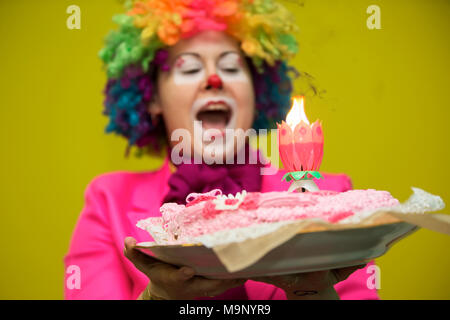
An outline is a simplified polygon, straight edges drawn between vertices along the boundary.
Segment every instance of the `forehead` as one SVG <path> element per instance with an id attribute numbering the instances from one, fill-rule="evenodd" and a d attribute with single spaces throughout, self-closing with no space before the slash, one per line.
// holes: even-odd
<path id="1" fill-rule="evenodd" d="M 196 53 L 201 56 L 208 56 L 215 57 L 226 51 L 233 51 L 240 54 L 240 49 L 238 40 L 237 40 L 223 32 L 217 31 L 204 31 L 190 38 L 181 40 L 175 45 L 168 48 L 169 52 L 169 58 L 173 59 L 185 53 Z"/>

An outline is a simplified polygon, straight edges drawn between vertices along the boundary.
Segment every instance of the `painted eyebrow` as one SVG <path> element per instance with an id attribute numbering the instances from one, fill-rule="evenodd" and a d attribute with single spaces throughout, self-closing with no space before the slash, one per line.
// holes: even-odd
<path id="1" fill-rule="evenodd" d="M 198 53 L 192 52 L 185 52 L 178 54 L 174 59 L 175 62 L 180 56 L 185 55 L 192 55 L 200 59 L 201 59 L 201 57 Z M 231 53 L 234 53 L 239 55 L 239 53 L 235 51 L 225 51 L 219 55 L 219 59 L 223 58 L 222 57 Z"/>
<path id="2" fill-rule="evenodd" d="M 192 55 L 198 57 L 196 58 L 200 58 L 200 55 L 196 53 L 190 52 L 185 52 L 178 54 L 174 59 L 174 61 L 178 60 L 179 57 L 185 55 Z"/>
<path id="3" fill-rule="evenodd" d="M 239 54 L 239 53 L 235 51 L 225 51 L 227 52 L 223 52 L 219 57 L 219 59 L 226 55 L 233 53 L 237 54 L 238 56 Z"/>

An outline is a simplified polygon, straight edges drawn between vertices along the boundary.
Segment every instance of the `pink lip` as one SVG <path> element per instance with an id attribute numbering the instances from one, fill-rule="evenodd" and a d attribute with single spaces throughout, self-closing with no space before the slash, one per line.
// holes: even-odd
<path id="1" fill-rule="evenodd" d="M 200 110 L 205 109 L 203 108 L 207 107 L 212 104 L 221 104 L 219 103 L 226 105 L 228 107 L 229 107 L 225 101 L 221 100 L 217 100 L 213 101 L 210 101 L 203 106 L 202 107 Z"/>

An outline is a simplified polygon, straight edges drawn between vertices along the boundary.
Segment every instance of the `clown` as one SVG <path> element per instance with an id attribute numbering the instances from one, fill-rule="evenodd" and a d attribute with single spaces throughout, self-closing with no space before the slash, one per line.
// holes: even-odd
<path id="1" fill-rule="evenodd" d="M 173 149 L 177 142 L 170 139 L 175 130 L 183 129 L 194 137 L 195 123 L 201 121 L 202 136 L 191 141 L 191 150 L 182 156 L 189 158 L 203 153 L 208 145 L 207 132 L 212 129 L 216 135 L 222 135 L 227 130 L 269 129 L 282 119 L 289 108 L 293 80 L 299 73 L 286 63 L 298 50 L 294 34 L 297 30 L 294 20 L 286 8 L 272 0 L 147 0 L 143 1 L 127 1 L 125 14 L 113 17 L 119 28 L 107 35 L 105 47 L 100 52 L 108 77 L 104 114 L 110 119 L 105 131 L 123 135 L 128 141 L 128 150 L 136 149 L 138 155 Z M 377 293 L 366 288 L 366 272 L 355 267 L 278 277 L 267 277 L 255 279 L 213 280 L 197 276 L 192 268 L 178 267 L 160 262 L 134 249 L 135 242 L 148 241 L 148 235 L 135 227 L 137 221 L 148 216 L 160 216 L 159 207 L 166 202 L 184 203 L 187 195 L 219 189 L 225 194 L 235 194 L 244 190 L 265 192 L 283 190 L 281 179 L 284 172 L 271 176 L 260 176 L 261 163 L 227 164 L 211 164 L 186 162 L 174 165 L 168 155 L 161 169 L 151 172 L 120 172 L 101 175 L 90 184 L 86 192 L 86 204 L 80 217 L 65 261 L 66 265 L 79 265 L 84 280 L 81 291 L 66 290 L 66 298 L 85 299 L 192 299 L 199 298 L 234 299 L 327 299 L 350 298 L 377 299 Z M 324 175 L 323 189 L 343 191 L 351 188 L 350 179 L 344 175 Z M 243 151 L 249 150 L 246 161 L 252 153 L 247 143 L 229 145 L 227 141 L 218 149 L 223 157 L 236 157 Z"/>

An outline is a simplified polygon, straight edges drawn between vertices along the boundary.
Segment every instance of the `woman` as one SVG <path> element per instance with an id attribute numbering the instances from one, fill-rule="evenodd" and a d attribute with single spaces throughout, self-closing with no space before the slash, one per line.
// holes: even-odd
<path id="1" fill-rule="evenodd" d="M 288 33 L 295 29 L 286 10 L 270 0 L 190 1 L 157 0 L 144 2 L 136 1 L 127 15 L 115 19 L 121 24 L 120 32 L 111 34 L 101 55 L 108 68 L 109 81 L 106 90 L 106 113 L 111 119 L 107 129 L 127 137 L 131 146 L 137 146 L 140 151 L 161 149 L 166 144 L 173 152 L 180 141 L 169 138 L 181 128 L 189 142 L 189 148 L 170 153 L 161 169 L 153 172 L 137 173 L 120 172 L 100 176 L 91 183 L 86 192 L 86 203 L 77 224 L 65 262 L 66 266 L 75 265 L 80 271 L 80 289 L 65 289 L 67 299 L 193 299 L 197 298 L 236 299 L 378 299 L 376 291 L 368 289 L 365 265 L 339 269 L 286 276 L 231 280 L 212 280 L 197 276 L 192 268 L 174 266 L 157 261 L 133 248 L 136 242 L 149 240 L 148 234 L 135 227 L 137 220 L 159 215 L 159 206 L 166 201 L 182 203 L 190 192 L 205 192 L 219 187 L 226 194 L 243 190 L 267 192 L 287 189 L 281 182 L 282 171 L 275 175 L 260 176 L 261 164 L 202 164 L 189 163 L 197 155 L 203 155 L 203 161 L 233 159 L 246 150 L 245 145 L 226 140 L 215 143 L 209 133 L 217 139 L 223 136 L 226 129 L 246 131 L 251 128 L 265 128 L 286 114 L 291 91 L 291 83 L 287 73 L 292 70 L 283 62 L 297 50 Z M 351 189 L 350 179 L 344 175 L 325 175 L 325 179 L 317 181 L 319 188 L 340 191 Z M 177 155 L 182 159 L 181 163 L 173 160 Z M 253 36 L 260 32 L 259 43 Z M 201 121 L 200 128 L 195 127 L 196 121 Z"/>

